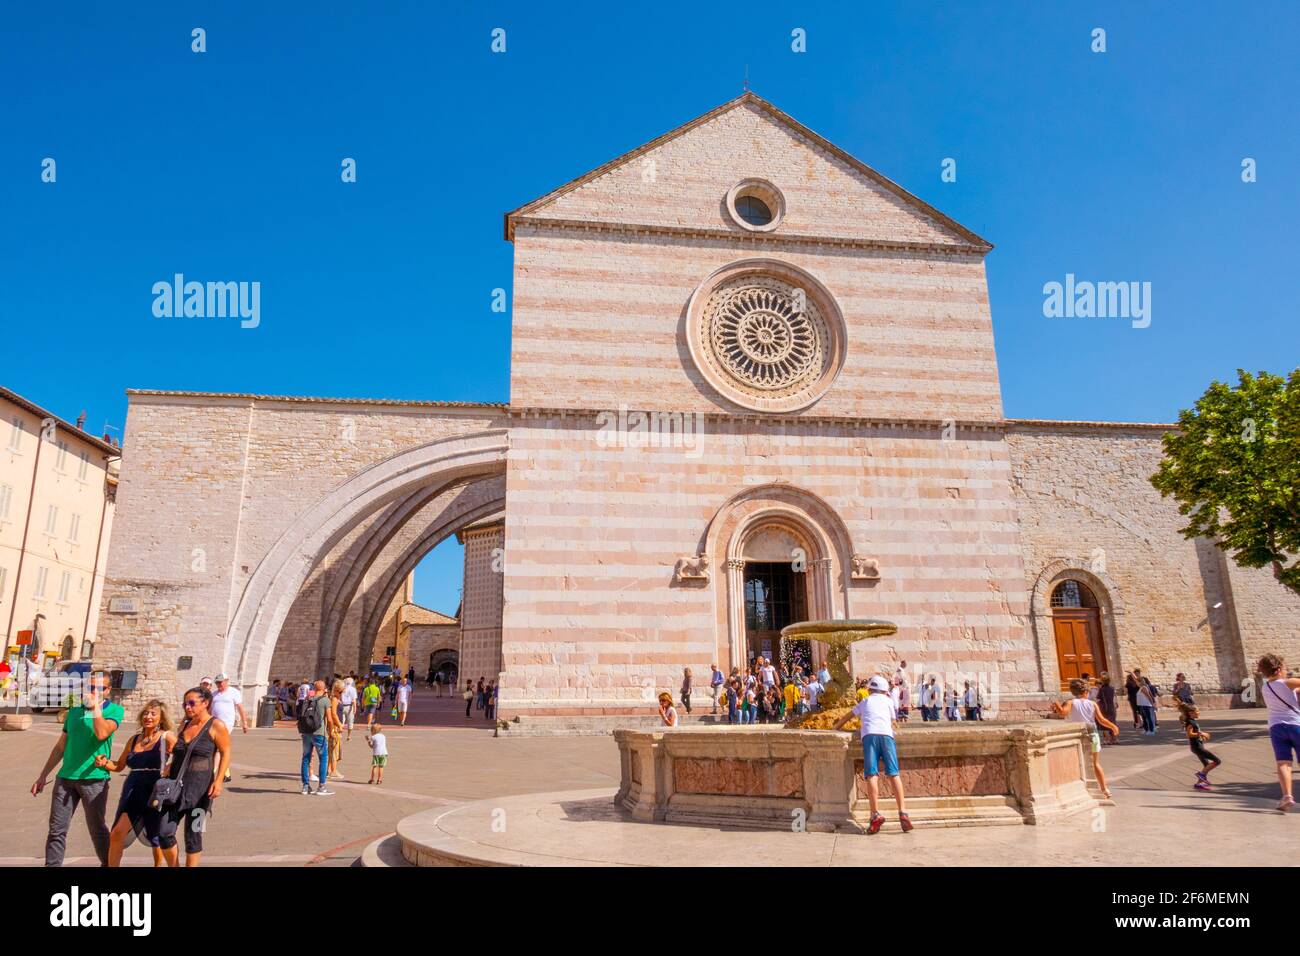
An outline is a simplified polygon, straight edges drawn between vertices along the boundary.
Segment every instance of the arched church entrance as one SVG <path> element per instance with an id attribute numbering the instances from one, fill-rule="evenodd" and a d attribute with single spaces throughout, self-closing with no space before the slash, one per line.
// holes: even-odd
<path id="1" fill-rule="evenodd" d="M 1092 591 L 1083 582 L 1067 578 L 1056 585 L 1051 593 L 1050 604 L 1061 689 L 1067 688 L 1071 680 L 1088 675 L 1093 678 L 1108 670 L 1104 643 L 1102 636 L 1099 605 Z"/>
<path id="2" fill-rule="evenodd" d="M 847 528 L 830 504 L 814 494 L 782 483 L 751 487 L 730 498 L 713 516 L 702 543 L 704 553 L 718 555 L 727 572 L 718 582 L 718 657 L 732 667 L 745 668 L 759 656 L 809 664 L 821 663 L 822 646 L 805 642 L 783 648 L 779 631 L 787 624 L 807 620 L 848 617 L 848 586 L 855 557 Z"/>
<path id="3" fill-rule="evenodd" d="M 783 522 L 778 521 L 763 525 L 750 535 L 743 548 L 743 587 L 745 643 L 745 663 L 750 666 L 760 657 L 769 660 L 780 659 L 788 673 L 797 664 L 807 670 L 812 663 L 812 647 L 808 641 L 783 642 L 780 631 L 789 624 L 807 620 L 809 608 L 807 562 L 808 542 L 795 528 Z"/>

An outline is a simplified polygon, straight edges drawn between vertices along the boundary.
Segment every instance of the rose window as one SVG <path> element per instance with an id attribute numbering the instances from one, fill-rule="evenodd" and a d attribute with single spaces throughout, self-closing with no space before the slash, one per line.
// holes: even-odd
<path id="1" fill-rule="evenodd" d="M 760 412 L 783 413 L 807 408 L 825 395 L 844 365 L 847 337 L 844 319 L 832 295 L 816 278 L 792 264 L 775 259 L 759 258 L 736 261 L 715 271 L 696 288 L 688 305 L 686 334 L 692 360 L 702 379 L 720 396 L 741 407 Z"/>
<path id="2" fill-rule="evenodd" d="M 806 308 L 799 309 L 796 297 L 780 283 L 767 279 L 751 279 L 721 293 L 713 305 L 710 329 L 712 352 L 725 370 L 745 385 L 766 391 L 782 389 L 800 381 L 817 363 L 822 344 L 818 327 L 821 321 Z"/>

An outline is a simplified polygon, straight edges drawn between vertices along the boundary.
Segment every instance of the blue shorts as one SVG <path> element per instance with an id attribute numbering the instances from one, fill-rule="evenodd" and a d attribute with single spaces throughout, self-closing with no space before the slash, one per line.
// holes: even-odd
<path id="1" fill-rule="evenodd" d="M 1288 724 L 1280 724 L 1269 727 L 1269 734 L 1273 749 L 1276 762 L 1291 762 L 1294 754 L 1296 759 L 1300 759 L 1300 725 Z"/>
<path id="2" fill-rule="evenodd" d="M 899 775 L 899 767 L 894 737 L 888 735 L 872 734 L 862 736 L 864 760 L 864 775 L 869 777 L 878 775 L 878 762 L 883 760 L 885 767 L 885 774 L 890 777 Z"/>

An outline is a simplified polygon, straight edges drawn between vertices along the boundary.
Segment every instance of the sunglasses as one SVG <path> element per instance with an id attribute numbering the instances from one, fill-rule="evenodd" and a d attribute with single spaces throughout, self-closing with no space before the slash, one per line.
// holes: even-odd
<path id="1" fill-rule="evenodd" d="M 200 702 L 201 701 L 195 700 L 185 699 L 182 704 L 183 708 L 188 708 L 195 707 L 199 706 Z"/>

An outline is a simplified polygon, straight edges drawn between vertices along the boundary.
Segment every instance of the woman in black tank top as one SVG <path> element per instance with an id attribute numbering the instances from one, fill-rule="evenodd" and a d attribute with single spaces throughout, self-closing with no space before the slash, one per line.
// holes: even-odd
<path id="1" fill-rule="evenodd" d="M 183 704 L 186 717 L 178 735 L 164 776 L 181 781 L 182 796 L 177 804 L 162 813 L 159 828 L 159 845 L 168 866 L 176 867 L 179 862 L 176 834 L 183 821 L 187 867 L 199 866 L 203 846 L 203 836 L 212 812 L 212 804 L 221 794 L 224 774 L 230 763 L 230 734 L 223 722 L 212 717 L 210 711 L 212 693 L 205 688 L 193 688 L 185 693 Z"/>
<path id="2" fill-rule="evenodd" d="M 146 841 L 152 849 L 155 867 L 162 866 L 164 861 L 159 845 L 160 814 L 148 806 L 154 783 L 159 779 L 166 757 L 176 740 L 165 704 L 160 700 L 154 699 L 147 702 L 139 715 L 141 730 L 128 741 L 116 762 L 102 756 L 96 756 L 96 765 L 114 774 L 128 768 L 129 773 L 121 793 L 111 832 L 107 866 L 119 867 L 124 850 L 137 837 Z"/>

